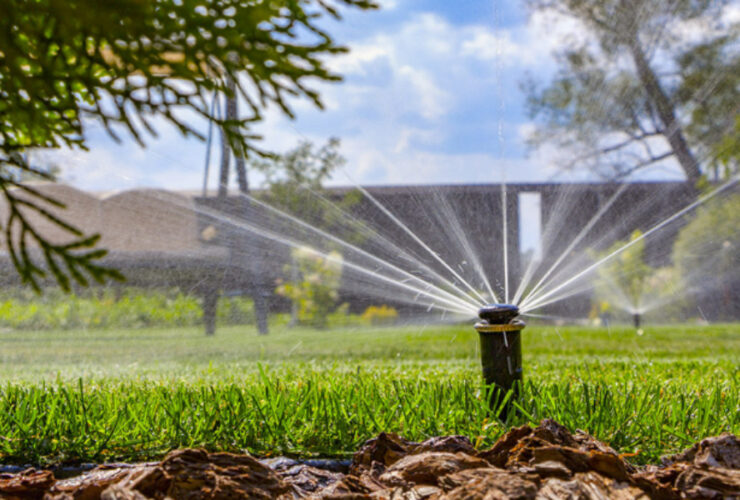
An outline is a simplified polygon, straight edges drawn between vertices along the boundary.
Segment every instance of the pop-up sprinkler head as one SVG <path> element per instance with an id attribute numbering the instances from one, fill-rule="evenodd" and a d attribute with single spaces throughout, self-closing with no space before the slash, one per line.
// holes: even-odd
<path id="1" fill-rule="evenodd" d="M 509 391 L 513 391 L 512 397 L 504 407 L 501 416 L 505 417 L 512 408 L 511 402 L 518 398 L 519 388 L 522 378 L 521 331 L 525 326 L 524 322 L 518 319 L 519 310 L 517 306 L 508 304 L 489 304 L 479 310 L 480 321 L 474 325 L 480 336 L 482 371 L 485 383 L 499 390 L 492 392 L 492 402 L 500 401 Z"/>
<path id="2" fill-rule="evenodd" d="M 489 304 L 479 309 L 478 314 L 480 319 L 486 321 L 490 324 L 507 324 L 519 314 L 519 310 L 517 306 L 509 304 Z"/>

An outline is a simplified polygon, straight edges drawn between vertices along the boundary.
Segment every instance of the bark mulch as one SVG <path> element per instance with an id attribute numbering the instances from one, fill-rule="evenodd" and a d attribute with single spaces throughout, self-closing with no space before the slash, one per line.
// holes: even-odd
<path id="1" fill-rule="evenodd" d="M 30 469 L 16 474 L 0 474 L 0 499 L 92 500 L 207 499 L 295 499 L 307 498 L 343 500 L 564 499 L 623 499 L 740 498 L 740 438 L 730 434 L 705 439 L 679 455 L 664 458 L 660 466 L 635 467 L 605 444 L 582 432 L 571 433 L 552 420 L 544 420 L 537 428 L 526 426 L 513 429 L 488 450 L 478 452 L 465 437 L 452 436 L 433 438 L 421 443 L 410 442 L 394 434 L 381 434 L 365 443 L 355 455 L 347 471 L 337 472 L 289 460 L 262 462 L 250 456 L 190 449 L 172 451 L 161 462 L 124 466 L 102 466 L 73 478 L 57 479 L 51 471 Z"/>

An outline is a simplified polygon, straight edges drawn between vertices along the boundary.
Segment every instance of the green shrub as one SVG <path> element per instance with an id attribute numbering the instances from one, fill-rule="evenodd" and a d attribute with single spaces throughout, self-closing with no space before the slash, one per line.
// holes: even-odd
<path id="1" fill-rule="evenodd" d="M 276 289 L 276 293 L 290 299 L 297 307 L 297 319 L 299 324 L 320 328 L 327 328 L 330 313 L 334 310 L 337 302 L 342 270 L 342 257 L 338 252 L 334 251 L 327 254 L 323 254 L 309 247 L 302 247 L 294 250 L 292 255 L 295 268 L 287 267 L 286 272 L 297 275 L 295 279 L 282 284 Z"/>
<path id="2" fill-rule="evenodd" d="M 256 323 L 253 300 L 242 297 L 223 297 L 219 300 L 217 312 L 217 319 L 220 324 L 227 325 L 252 324 Z M 198 314 L 201 314 L 199 309 Z"/>
<path id="3" fill-rule="evenodd" d="M 22 290 L 7 291 L 0 295 L 0 328 L 23 330 L 112 328 L 128 328 L 194 326 L 202 323 L 201 299 L 196 296 L 185 294 L 177 290 L 144 290 L 128 288 L 121 290 L 86 290 L 78 294 L 65 294 L 58 290 L 47 290 L 42 296 Z M 225 297 L 220 300 L 217 312 L 218 323 L 230 325 L 254 323 L 254 313 L 251 299 L 240 297 Z"/>
<path id="4" fill-rule="evenodd" d="M 598 277 L 596 285 L 596 293 L 597 299 L 603 309 L 604 303 L 632 312 L 638 311 L 643 305 L 648 286 L 648 279 L 653 269 L 645 263 L 644 255 L 645 251 L 645 242 L 641 231 L 637 230 L 630 235 L 629 241 L 617 241 L 609 248 L 597 256 L 600 259 L 613 254 L 628 244 L 631 245 L 600 265 L 597 269 Z"/>
<path id="5" fill-rule="evenodd" d="M 703 298 L 701 309 L 710 317 L 728 319 L 735 317 L 740 311 L 736 298 L 740 284 L 740 194 L 735 193 L 718 200 L 713 200 L 698 209 L 693 219 L 680 231 L 673 248 L 673 260 L 679 276 L 692 297 L 698 299 Z"/>
<path id="6" fill-rule="evenodd" d="M 395 308 L 385 305 L 379 306 L 370 306 L 362 313 L 362 319 L 365 323 L 376 326 L 381 325 L 391 325 L 395 323 L 398 317 L 398 313 Z"/>

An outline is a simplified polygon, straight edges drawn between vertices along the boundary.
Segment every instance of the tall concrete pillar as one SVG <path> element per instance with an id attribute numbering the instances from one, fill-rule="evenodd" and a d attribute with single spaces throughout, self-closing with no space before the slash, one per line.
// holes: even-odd
<path id="1" fill-rule="evenodd" d="M 519 214 L 519 191 L 511 186 L 506 186 L 506 207 L 505 205 L 507 224 L 507 247 L 506 247 L 508 266 L 508 280 L 509 292 L 508 301 L 512 299 L 520 280 L 520 250 L 519 246 L 520 230 L 519 223 L 520 219 Z"/>

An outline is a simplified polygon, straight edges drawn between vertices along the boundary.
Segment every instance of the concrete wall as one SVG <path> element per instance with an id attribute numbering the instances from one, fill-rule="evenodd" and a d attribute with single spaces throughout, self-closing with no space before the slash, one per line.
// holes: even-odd
<path id="1" fill-rule="evenodd" d="M 522 274 L 519 246 L 520 218 L 518 200 L 520 193 L 539 193 L 543 235 L 546 244 L 543 268 L 556 259 L 598 212 L 608 206 L 597 225 L 573 252 L 584 252 L 586 248 L 606 248 L 615 241 L 626 239 L 635 228 L 644 232 L 687 205 L 694 195 L 685 183 L 636 183 L 622 187 L 611 184 L 514 184 L 506 185 L 396 186 L 366 188 L 376 200 L 453 266 L 458 264 L 455 253 L 460 234 L 464 235 L 470 248 L 477 250 L 486 275 L 493 277 L 496 291 L 505 289 L 501 280 L 504 261 L 503 219 L 506 212 L 510 297 Z M 251 288 L 273 291 L 275 280 L 284 274 L 284 265 L 289 258 L 289 249 L 255 233 L 245 233 L 225 220 L 242 217 L 263 216 L 255 206 L 248 206 L 243 198 L 231 197 L 225 199 L 201 198 L 159 190 L 139 189 L 101 196 L 92 195 L 67 186 L 46 184 L 33 186 L 39 191 L 64 203 L 68 207 L 64 211 L 47 204 L 45 208 L 76 225 L 86 233 L 99 232 L 102 236 L 101 246 L 120 256 L 146 254 L 148 268 L 156 270 L 158 263 L 172 262 L 173 254 L 199 254 L 200 261 L 181 261 L 177 267 L 201 266 L 203 277 L 246 292 Z M 350 209 L 360 219 L 373 221 L 381 231 L 402 246 L 418 248 L 409 235 L 370 200 L 365 198 Z M 660 237 L 647 241 L 647 260 L 654 266 L 669 264 L 674 239 L 682 226 L 679 222 L 661 230 Z M 57 243 L 70 241 L 70 236 L 43 218 L 26 211 L 39 231 Z M 556 305 L 554 312 L 583 317 L 588 311 L 590 298 L 586 295 Z M 356 311 L 362 309 L 369 299 L 347 293 L 342 299 L 351 301 Z M 421 260 L 438 267 L 431 256 L 419 252 Z M 334 189 L 331 196 L 341 199 L 348 189 Z M 0 220 L 6 221 L 8 208 L 0 203 Z M 167 284 L 176 283 L 181 275 L 175 274 L 167 278 Z M 217 272 L 212 270 L 209 263 L 217 261 L 222 267 Z M 217 213 L 226 213 L 227 217 L 213 217 Z"/>

